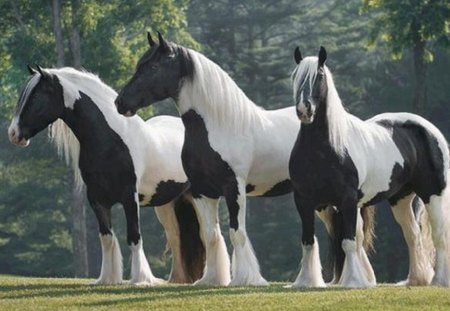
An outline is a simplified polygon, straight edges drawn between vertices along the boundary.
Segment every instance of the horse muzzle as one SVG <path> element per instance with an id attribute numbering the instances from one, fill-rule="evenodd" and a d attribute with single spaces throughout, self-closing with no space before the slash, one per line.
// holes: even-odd
<path id="1" fill-rule="evenodd" d="M 297 105 L 296 110 L 297 116 L 301 122 L 305 124 L 309 124 L 313 122 L 314 118 L 314 114 L 312 109 L 310 105 L 309 106 L 301 105 Z"/>
<path id="2" fill-rule="evenodd" d="M 17 126 L 13 125 L 11 125 L 8 129 L 8 133 L 9 141 L 13 144 L 20 146 L 25 147 L 29 145 L 30 140 L 25 138 L 21 136 L 20 131 Z"/>

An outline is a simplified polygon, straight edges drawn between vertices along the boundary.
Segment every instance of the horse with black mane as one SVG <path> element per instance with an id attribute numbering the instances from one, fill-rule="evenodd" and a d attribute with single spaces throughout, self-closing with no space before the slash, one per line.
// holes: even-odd
<path id="1" fill-rule="evenodd" d="M 258 263 L 246 231 L 246 196 L 276 196 L 289 193 L 293 190 L 288 171 L 288 162 L 290 153 L 300 126 L 292 107 L 268 111 L 256 106 L 220 67 L 200 53 L 165 40 L 160 34 L 157 44 L 148 33 L 149 48 L 138 62 L 135 73 L 119 94 L 116 103 L 119 112 L 128 116 L 134 115 L 136 110 L 167 98 L 174 98 L 185 127 L 185 139 L 182 152 L 182 163 L 190 182 L 206 252 L 206 265 L 204 275 L 196 284 L 219 285 L 228 285 L 229 277 L 224 279 L 227 269 L 224 263 L 218 263 L 219 259 L 223 261 L 228 255 L 223 247 L 221 233 L 218 224 L 218 203 L 221 196 L 225 197 L 230 217 L 230 237 L 234 248 L 232 260 L 232 276 L 231 285 L 267 285 L 266 280 L 261 276 Z M 330 207 L 317 212 L 332 235 L 334 209 Z M 366 218 L 366 229 L 371 227 L 371 219 Z M 368 234 L 364 237 L 369 240 L 372 236 Z M 369 264 L 369 274 L 373 272 Z M 364 253 L 362 260 L 367 259 Z"/>
<path id="2" fill-rule="evenodd" d="M 156 285 L 164 282 L 153 275 L 144 253 L 140 230 L 139 207 L 146 205 L 155 206 L 156 213 L 165 230 L 168 243 L 173 255 L 172 268 L 170 280 L 174 282 L 189 283 L 200 278 L 204 264 L 204 249 L 199 236 L 199 226 L 193 206 L 187 178 L 183 170 L 180 157 L 184 134 L 184 128 L 179 118 L 164 116 L 152 118 L 145 123 L 140 117 L 126 118 L 117 113 L 114 103 L 117 94 L 95 75 L 70 68 L 52 69 L 43 69 L 38 66 L 36 70 L 29 66 L 30 76 L 19 98 L 13 119 L 8 131 L 10 141 L 16 145 L 27 146 L 31 138 L 51 124 L 51 138 L 73 167 L 78 185 L 86 183 L 88 200 L 98 220 L 102 250 L 102 260 L 101 273 L 95 284 L 118 284 L 122 282 L 122 258 L 119 244 L 112 230 L 111 207 L 121 203 L 125 212 L 127 224 L 127 241 L 131 249 L 131 284 Z"/>
<path id="3" fill-rule="evenodd" d="M 395 218 L 402 228 L 409 249 L 410 267 L 407 283 L 411 285 L 425 285 L 430 283 L 450 287 L 449 222 L 449 205 L 442 202 L 449 199 L 448 181 L 449 165 L 449 149 L 446 139 L 435 126 L 420 116 L 408 113 L 384 113 L 363 121 L 345 111 L 336 89 L 330 72 L 325 63 L 327 56 L 326 50 L 321 46 L 318 57 L 303 58 L 297 46 L 294 55 L 297 65 L 292 75 L 294 98 L 297 116 L 303 124 L 290 158 L 289 169 L 294 188 L 294 197 L 303 225 L 302 241 L 303 255 L 301 271 L 293 285 L 299 287 L 315 286 L 314 280 L 322 278 L 319 267 L 317 242 L 314 236 L 314 211 L 333 204 L 343 216 L 343 238 L 342 247 L 345 253 L 345 260 L 340 283 L 346 287 L 367 287 L 373 285 L 368 279 L 359 257 L 355 234 L 357 209 L 374 204 L 387 199 L 391 205 Z M 427 264 L 418 224 L 410 205 L 416 195 L 424 202 L 431 226 L 435 252 L 434 275 L 431 265 Z"/>

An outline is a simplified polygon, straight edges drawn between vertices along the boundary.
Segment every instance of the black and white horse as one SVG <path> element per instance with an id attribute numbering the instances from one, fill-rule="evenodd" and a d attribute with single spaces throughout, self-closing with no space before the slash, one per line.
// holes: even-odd
<path id="1" fill-rule="evenodd" d="M 297 115 L 303 124 L 291 155 L 289 168 L 294 188 L 295 201 L 303 223 L 302 243 L 303 247 L 302 268 L 293 286 L 315 286 L 309 280 L 321 278 L 318 260 L 318 247 L 314 237 L 314 211 L 332 204 L 342 213 L 344 236 L 342 247 L 346 256 L 340 283 L 346 287 L 367 287 L 373 285 L 367 278 L 359 258 L 355 237 L 357 209 L 387 199 L 391 205 L 395 218 L 402 228 L 410 251 L 410 268 L 407 283 L 413 285 L 428 284 L 432 277 L 432 284 L 450 286 L 448 203 L 444 209 L 443 202 L 448 182 L 449 162 L 449 151 L 446 139 L 435 126 L 419 116 L 408 113 L 387 113 L 378 115 L 367 121 L 363 121 L 345 111 L 337 92 L 330 72 L 325 65 L 327 54 L 322 46 L 318 57 L 302 58 L 300 50 L 296 49 L 294 55 L 297 65 L 292 75 L 294 99 Z M 411 208 L 411 203 L 416 194 L 424 202 L 431 226 L 435 252 L 434 278 L 431 266 L 426 264 L 419 228 Z"/>
<path id="2" fill-rule="evenodd" d="M 184 137 L 184 130 L 181 119 L 167 116 L 153 118 L 145 123 L 140 117 L 126 118 L 117 112 L 114 101 L 118 94 L 94 75 L 69 68 L 35 70 L 29 67 L 31 76 L 21 94 L 8 132 L 10 141 L 15 144 L 25 146 L 33 136 L 51 124 L 51 137 L 68 162 L 72 162 L 78 186 L 84 181 L 87 187 L 87 197 L 98 220 L 102 250 L 102 265 L 97 284 L 117 284 L 122 282 L 122 258 L 119 244 L 112 230 L 111 207 L 117 203 L 123 206 L 127 222 L 127 240 L 131 250 L 131 284 L 158 285 L 163 281 L 154 277 L 144 254 L 139 221 L 139 205 L 156 206 L 155 211 L 165 230 L 169 247 L 174 255 L 170 280 L 174 282 L 192 282 L 199 278 L 203 270 L 204 250 L 199 234 L 198 222 L 191 201 L 187 178 L 183 170 L 180 156 Z"/>
<path id="3" fill-rule="evenodd" d="M 220 247 L 221 236 L 217 213 L 219 198 L 225 196 L 230 218 L 230 236 L 234 249 L 232 261 L 232 276 L 231 285 L 267 285 L 266 280 L 261 276 L 258 263 L 246 231 L 245 217 L 246 203 L 246 196 L 276 196 L 291 192 L 292 188 L 288 172 L 288 162 L 290 153 L 300 126 L 292 108 L 267 111 L 255 105 L 226 73 L 216 64 L 200 53 L 166 41 L 159 35 L 159 44 L 155 43 L 148 33 L 150 49 L 140 58 L 134 75 L 120 93 L 116 101 L 119 112 L 131 116 L 140 108 L 168 98 L 175 99 L 185 127 L 185 140 L 182 152 L 182 163 L 192 187 L 192 191 L 206 251 L 206 268 L 203 278 L 196 284 L 226 285 L 225 279 L 217 276 L 218 270 L 224 271 L 217 262 L 218 258 L 225 258 L 227 252 Z M 331 227 L 330 212 L 324 209 L 319 215 Z"/>

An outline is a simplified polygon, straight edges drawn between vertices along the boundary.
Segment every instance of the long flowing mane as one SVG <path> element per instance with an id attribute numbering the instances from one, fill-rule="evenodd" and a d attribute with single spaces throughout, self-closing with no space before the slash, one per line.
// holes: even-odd
<path id="1" fill-rule="evenodd" d="M 265 118 L 262 113 L 264 109 L 254 104 L 237 85 L 227 73 L 215 63 L 196 51 L 186 49 L 188 56 L 194 67 L 194 71 L 191 79 L 186 79 L 181 89 L 179 99 L 185 104 L 204 114 L 208 118 L 212 118 L 216 123 L 222 127 L 238 131 L 244 131 L 253 127 L 264 124 Z"/>
<path id="2" fill-rule="evenodd" d="M 345 152 L 348 136 L 348 131 L 352 124 L 353 119 L 350 114 L 347 113 L 342 103 L 335 86 L 332 75 L 326 65 L 324 68 L 328 90 L 327 97 L 327 111 L 328 131 L 330 144 L 338 155 L 342 156 Z M 318 57 L 305 57 L 295 69 L 292 73 L 294 101 L 296 101 L 298 91 L 302 84 L 308 79 L 313 86 L 318 70 Z"/>
<path id="3" fill-rule="evenodd" d="M 96 104 L 110 106 L 114 109 L 113 104 L 114 100 L 117 95 L 114 90 L 101 81 L 99 77 L 91 73 L 83 71 L 79 71 L 68 67 L 57 69 L 47 69 L 48 72 L 57 76 L 62 86 L 64 94 L 64 103 L 66 107 L 72 107 L 76 99 L 79 98 L 79 90 L 89 95 Z M 59 118 L 49 127 L 49 134 L 51 142 L 56 146 L 58 154 L 63 157 L 68 165 L 72 166 L 74 172 L 75 184 L 78 189 L 81 189 L 83 182 L 78 164 L 80 149 L 80 145 L 78 140 L 66 123 Z"/>

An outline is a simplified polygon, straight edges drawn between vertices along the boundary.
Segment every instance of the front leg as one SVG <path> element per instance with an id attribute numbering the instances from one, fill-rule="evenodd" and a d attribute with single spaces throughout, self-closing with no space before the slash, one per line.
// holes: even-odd
<path id="1" fill-rule="evenodd" d="M 198 197 L 193 199 L 193 204 L 198 218 L 200 229 L 201 238 L 205 247 L 206 257 L 204 272 L 202 277 L 194 283 L 194 285 L 215 286 L 227 286 L 230 282 L 230 261 L 225 242 L 220 229 L 218 210 L 219 199 L 212 199 L 201 195 Z"/>
<path id="2" fill-rule="evenodd" d="M 345 254 L 345 259 L 342 274 L 339 283 L 342 287 L 355 288 L 366 288 L 375 286 L 375 277 L 367 268 L 368 259 L 361 252 L 362 248 L 362 242 L 358 244 L 356 239 L 356 235 L 358 212 L 356 200 L 347 200 L 337 207 L 341 211 L 343 219 L 343 235 L 342 248 Z"/>
<path id="3" fill-rule="evenodd" d="M 245 225 L 246 211 L 246 201 L 245 182 L 243 179 L 237 178 L 235 183 L 231 183 L 226 187 L 225 194 L 230 220 L 230 238 L 234 248 L 232 258 L 232 279 L 230 285 L 235 286 L 245 286 L 249 285 L 254 286 L 265 286 L 269 284 L 262 276 L 260 272 L 259 265 L 252 246 L 247 234 Z"/>
<path id="4" fill-rule="evenodd" d="M 127 222 L 127 241 L 131 249 L 132 262 L 131 265 L 131 278 L 130 283 L 137 285 L 155 286 L 156 285 L 165 284 L 164 280 L 157 278 L 153 275 L 143 250 L 142 238 L 140 233 L 139 218 L 139 207 L 137 193 L 135 193 L 134 197 L 130 197 L 123 205 Z"/>
<path id="5" fill-rule="evenodd" d="M 302 222 L 302 242 L 303 256 L 301 262 L 301 269 L 296 279 L 292 285 L 293 288 L 318 287 L 326 287 L 325 283 L 323 279 L 319 253 L 319 248 L 317 240 L 314 235 L 315 227 L 314 220 L 315 207 L 307 202 L 302 202 L 298 194 L 294 190 L 294 200 Z"/>
<path id="6" fill-rule="evenodd" d="M 102 285 L 106 284 L 110 285 L 115 284 L 121 284 L 123 279 L 122 264 L 122 255 L 118 241 L 112 230 L 111 217 L 111 209 L 103 206 L 96 201 L 92 196 L 88 189 L 88 199 L 97 219 L 99 227 L 102 253 L 102 262 L 100 275 L 94 284 Z"/>

